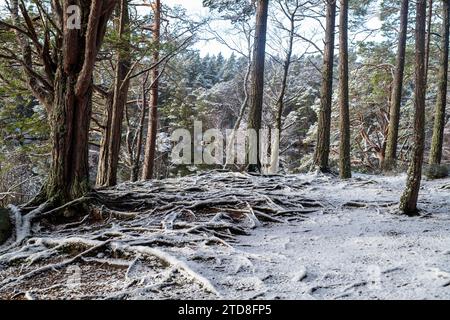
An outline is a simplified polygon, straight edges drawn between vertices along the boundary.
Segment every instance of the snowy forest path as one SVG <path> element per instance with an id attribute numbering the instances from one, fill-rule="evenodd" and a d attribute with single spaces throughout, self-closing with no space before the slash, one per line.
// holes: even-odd
<path id="1" fill-rule="evenodd" d="M 324 184 L 309 189 L 307 194 L 313 198 L 320 198 L 321 194 L 335 209 L 329 209 L 323 214 L 312 214 L 304 221 L 258 229 L 251 236 L 240 239 L 238 248 L 250 254 L 264 257 L 262 261 L 254 262 L 255 270 L 246 276 L 242 272 L 242 278 L 236 282 L 252 279 L 258 279 L 259 292 L 253 291 L 254 297 L 266 299 L 450 299 L 450 200 L 443 181 L 427 181 L 422 205 L 428 212 L 420 217 L 411 218 L 393 215 L 392 212 L 396 206 L 389 208 L 390 204 L 396 202 L 403 186 L 405 177 L 375 177 L 359 176 L 350 183 L 343 182 Z"/>
<path id="2" fill-rule="evenodd" d="M 387 177 L 356 175 L 346 182 L 329 175 L 315 174 L 264 177 L 233 173 L 213 173 L 177 179 L 122 185 L 115 188 L 100 190 L 91 196 L 99 203 L 93 206 L 93 213 L 80 221 L 63 225 L 38 224 L 31 228 L 32 236 L 19 247 L 12 246 L 0 255 L 0 297 L 38 299 L 292 299 L 450 299 L 450 179 L 423 182 L 420 207 L 425 210 L 417 217 L 397 215 L 398 201 L 406 180 L 406 175 Z"/>

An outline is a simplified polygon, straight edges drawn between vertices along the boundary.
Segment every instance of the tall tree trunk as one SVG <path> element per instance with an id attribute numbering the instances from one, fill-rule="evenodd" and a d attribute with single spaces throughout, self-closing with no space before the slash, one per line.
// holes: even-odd
<path id="1" fill-rule="evenodd" d="M 52 7 L 55 17 L 54 22 L 60 31 L 56 35 L 47 31 L 44 45 L 39 44 L 39 39 L 31 42 L 23 37 L 19 31 L 16 35 L 18 43 L 22 49 L 22 58 L 24 62 L 24 76 L 31 91 L 47 109 L 50 119 L 52 150 L 52 163 L 50 173 L 42 192 L 31 202 L 35 204 L 44 201 L 50 201 L 52 205 L 62 204 L 83 196 L 90 190 L 89 169 L 89 143 L 88 139 L 92 108 L 93 74 L 96 58 L 104 37 L 108 21 L 116 4 L 116 0 L 97 0 L 87 1 L 83 0 L 76 2 L 80 11 L 80 28 L 72 28 L 69 6 L 75 4 L 75 1 L 52 1 Z M 33 22 L 24 3 L 16 0 L 12 0 L 10 7 L 13 21 L 17 26 L 21 25 L 18 8 L 20 7 L 23 19 L 30 35 L 36 35 Z M 38 53 L 40 62 L 43 67 L 38 70 L 33 70 L 33 52 Z M 45 72 L 48 81 L 43 87 L 38 79 L 41 71 Z M 54 55 L 49 54 L 50 36 L 56 50 Z"/>
<path id="2" fill-rule="evenodd" d="M 158 108 L 159 71 L 156 66 L 152 71 L 152 86 L 150 92 L 150 110 L 145 153 L 144 165 L 142 179 L 144 180 L 153 179 L 154 171 L 156 148 L 157 131 L 158 121 Z M 155 0 L 153 7 L 155 18 L 153 29 L 153 39 L 155 46 L 155 50 L 153 54 L 153 62 L 156 63 L 159 61 L 160 33 L 161 17 L 161 4 L 160 0 Z"/>
<path id="3" fill-rule="evenodd" d="M 431 150 L 430 159 L 430 164 L 433 165 L 441 163 L 446 113 L 448 79 L 449 51 L 450 18 L 449 14 L 450 0 L 442 0 L 442 10 L 443 20 L 441 36 L 441 55 L 439 69 L 439 76 L 438 93 L 435 111 L 435 118 Z"/>
<path id="4" fill-rule="evenodd" d="M 322 80 L 322 85 L 320 101 L 319 121 L 317 131 L 317 144 L 314 156 L 314 165 L 324 172 L 328 171 L 328 164 L 330 153 L 331 112 L 331 106 L 333 102 L 333 82 L 334 60 L 334 48 L 336 21 L 336 0 L 327 0 L 326 26 L 325 35 L 325 47 L 323 59 Z"/>
<path id="5" fill-rule="evenodd" d="M 92 1 L 81 1 L 82 30 L 67 28 L 67 15 L 64 15 L 63 28 L 63 46 L 58 60 L 59 62 L 54 82 L 54 96 L 51 115 L 52 165 L 50 174 L 45 189 L 46 198 L 51 200 L 55 203 L 64 203 L 85 195 L 89 190 L 89 145 L 88 137 L 92 106 L 93 81 L 92 77 L 96 57 L 104 36 L 107 22 L 115 5 L 115 1 L 107 1 L 96 0 Z M 65 2 L 64 12 L 67 12 L 68 2 Z"/>
<path id="6" fill-rule="evenodd" d="M 390 109 L 390 116 L 385 159 L 383 164 L 384 170 L 390 170 L 394 166 L 397 157 L 398 139 L 401 103 L 403 87 L 403 82 L 405 63 L 405 59 L 407 35 L 409 0 L 402 0 L 400 15 L 400 26 L 396 62 L 396 66 L 393 86 Z"/>
<path id="7" fill-rule="evenodd" d="M 340 50 L 339 73 L 340 77 L 339 94 L 340 116 L 340 177 L 343 179 L 347 179 L 351 178 L 350 143 L 350 126 L 349 103 L 349 91 L 348 82 L 349 78 L 348 59 L 348 0 L 340 0 Z"/>
<path id="8" fill-rule="evenodd" d="M 425 43 L 426 11 L 426 0 L 417 0 L 416 9 L 417 14 L 416 23 L 415 39 L 416 43 L 415 72 L 415 116 L 414 133 L 413 154 L 409 168 L 406 188 L 400 202 L 400 208 L 403 213 L 410 215 L 417 214 L 417 204 L 421 180 L 424 150 L 425 132 L 424 126 L 425 122 L 425 97 L 426 91 L 425 68 L 425 53 L 426 47 Z"/>
<path id="9" fill-rule="evenodd" d="M 112 91 L 107 99 L 106 112 L 106 123 L 101 143 L 97 177 L 97 186 L 113 186 L 117 184 L 117 174 L 120 149 L 122 137 L 122 127 L 124 111 L 127 100 L 129 86 L 129 82 L 126 78 L 130 68 L 130 54 L 129 19 L 128 0 L 121 0 L 118 7 L 119 17 L 119 21 L 117 25 L 118 36 L 121 43 L 117 53 L 115 72 L 114 86 Z"/>
<path id="10" fill-rule="evenodd" d="M 425 60 L 425 80 L 426 80 L 425 84 L 427 85 L 428 79 L 429 66 L 430 56 L 431 41 L 432 31 L 432 27 L 433 7 L 433 0 L 429 0 L 428 3 L 428 13 L 427 22 L 426 39 Z"/>
<path id="11" fill-rule="evenodd" d="M 52 111 L 50 118 L 51 122 L 52 160 L 52 165 L 50 175 L 46 187 L 46 197 L 57 203 L 63 203 L 82 196 L 89 191 L 89 153 L 88 136 L 92 106 L 92 78 L 89 78 L 87 87 L 81 94 L 77 94 L 73 85 L 74 81 L 77 77 L 78 70 L 65 70 L 61 65 L 56 74 L 55 83 L 55 93 Z"/>
<path id="12" fill-rule="evenodd" d="M 329 166 L 330 141 L 331 119 L 332 106 L 333 84 L 334 54 L 335 35 L 336 13 L 336 0 L 327 0 L 326 23 L 326 30 L 323 68 L 322 75 L 321 101 L 318 124 L 318 129 L 317 144 L 314 157 L 314 164 L 322 171 L 327 171 Z"/>
<path id="13" fill-rule="evenodd" d="M 262 123 L 262 113 L 264 89 L 265 54 L 266 47 L 267 25 L 269 0 L 257 0 L 256 28 L 255 33 L 255 38 L 253 56 L 253 66 L 251 80 L 250 108 L 248 126 L 248 130 L 256 130 L 257 141 L 250 141 L 248 148 L 248 155 L 257 154 L 257 163 L 255 164 L 249 163 L 247 170 L 250 172 L 261 172 L 260 145 L 260 131 Z"/>

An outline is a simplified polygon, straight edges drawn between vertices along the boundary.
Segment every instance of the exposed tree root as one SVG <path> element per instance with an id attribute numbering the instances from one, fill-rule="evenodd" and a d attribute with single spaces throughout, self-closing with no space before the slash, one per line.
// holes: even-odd
<path id="1" fill-rule="evenodd" d="M 1 282 L 0 283 L 0 287 L 2 291 L 12 285 L 15 285 L 26 280 L 39 275 L 50 270 L 57 270 L 65 267 L 78 261 L 83 257 L 87 255 L 96 250 L 100 249 L 106 245 L 107 245 L 109 241 L 105 242 L 101 242 L 94 246 L 79 254 L 74 257 L 61 262 L 47 265 L 34 270 L 20 276 L 14 279 L 13 278 L 7 279 Z M 80 239 L 80 244 L 83 241 Z"/>
<path id="2" fill-rule="evenodd" d="M 305 189 L 310 184 L 293 177 L 273 176 L 267 177 L 236 173 L 211 173 L 179 179 L 119 185 L 115 188 L 97 190 L 86 196 L 58 208 L 47 202 L 29 211 L 13 207 L 9 208 L 15 215 L 16 232 L 13 243 L 0 251 L 0 296 L 14 297 L 13 288 L 22 288 L 22 297 L 37 299 L 42 295 L 48 295 L 63 284 L 56 284 L 51 288 L 34 288 L 27 285 L 35 279 L 49 276 L 57 270 L 63 270 L 72 265 L 84 264 L 124 269 L 124 287 L 109 294 L 109 299 L 122 299 L 150 292 L 156 292 L 168 286 L 174 286 L 173 274 L 179 273 L 197 283 L 204 291 L 217 297 L 221 297 L 220 290 L 208 279 L 187 262 L 170 253 L 179 248 L 200 248 L 204 246 L 218 246 L 233 253 L 238 253 L 233 247 L 236 237 L 249 234 L 253 228 L 263 227 L 267 223 L 285 223 L 292 218 L 307 219 L 306 214 L 320 211 L 325 207 L 320 201 L 305 197 Z M 163 264 L 162 279 L 156 280 L 152 278 L 131 279 L 130 273 L 144 261 L 156 259 Z M 76 219 L 59 219 L 62 213 L 81 207 L 90 208 L 88 213 L 77 215 Z M 76 295 L 81 298 L 95 297 L 88 293 Z M 16 267 L 20 266 L 19 275 Z"/>

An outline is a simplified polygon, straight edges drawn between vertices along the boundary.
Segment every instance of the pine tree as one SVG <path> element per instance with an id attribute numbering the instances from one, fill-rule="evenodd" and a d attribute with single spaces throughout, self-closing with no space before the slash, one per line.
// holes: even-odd
<path id="1" fill-rule="evenodd" d="M 430 165 L 436 165 L 441 163 L 442 155 L 443 141 L 446 117 L 447 92 L 448 82 L 449 48 L 450 9 L 449 11 L 450 1 L 448 0 L 442 0 L 442 15 L 443 19 L 441 35 L 441 55 L 439 67 L 438 95 L 435 110 L 435 118 L 430 156 Z"/>
<path id="2" fill-rule="evenodd" d="M 340 117 L 340 177 L 343 179 L 347 179 L 351 178 L 350 139 L 350 125 L 349 102 L 349 88 L 348 83 L 349 79 L 348 58 L 348 0 L 340 0 L 340 37 L 339 46 L 340 50 L 339 61 L 339 95 Z"/>
<path id="3" fill-rule="evenodd" d="M 322 82 L 320 107 L 319 116 L 317 142 L 314 159 L 315 165 L 322 171 L 327 171 L 329 164 L 330 141 L 331 121 L 332 100 L 333 90 L 333 79 L 334 57 L 335 30 L 336 16 L 336 0 L 326 0 L 326 22 L 325 47 L 323 61 Z"/>
<path id="4" fill-rule="evenodd" d="M 265 54 L 267 30 L 267 24 L 269 0 L 257 0 L 257 6 L 256 27 L 253 54 L 253 66 L 251 78 L 250 110 L 249 114 L 248 129 L 256 131 L 257 141 L 249 143 L 248 151 L 248 155 L 256 154 L 257 160 L 257 164 L 249 164 L 248 171 L 253 172 L 261 172 L 260 149 L 260 136 L 259 132 L 262 124 L 262 113 L 264 89 Z"/>
<path id="5" fill-rule="evenodd" d="M 390 170 L 396 161 L 397 153 L 398 137 L 400 118 L 400 112 L 402 96 L 406 48 L 409 1 L 410 0 L 402 0 L 400 15 L 400 24 L 398 44 L 395 72 L 390 109 L 389 129 L 388 133 L 385 158 L 383 165 L 385 170 Z"/>
<path id="6" fill-rule="evenodd" d="M 222 76 L 222 81 L 229 81 L 233 79 L 236 75 L 236 73 L 238 69 L 238 62 L 235 53 L 233 52 L 226 62 L 222 68 L 221 72 Z"/>
<path id="7" fill-rule="evenodd" d="M 416 0 L 416 18 L 415 39 L 416 43 L 415 64 L 415 104 L 414 140 L 412 157 L 408 172 L 407 184 L 403 195 L 400 202 L 400 210 L 404 213 L 410 215 L 417 214 L 418 210 L 417 205 L 421 181 L 425 141 L 425 103 L 426 89 L 425 66 L 426 36 L 426 0 Z"/>
<path id="8" fill-rule="evenodd" d="M 105 114 L 106 122 L 103 127 L 103 133 L 101 142 L 97 176 L 97 186 L 113 186 L 117 184 L 117 174 L 122 136 L 122 125 L 124 114 L 125 105 L 127 101 L 129 86 L 129 80 L 127 76 L 130 69 L 130 54 L 129 13 L 127 0 L 120 0 L 117 7 L 118 15 L 118 22 L 116 27 L 120 44 L 116 54 L 116 59 L 114 81 L 113 87 L 106 98 Z"/>
<path id="9" fill-rule="evenodd" d="M 222 54 L 223 53 L 219 53 L 216 58 L 214 65 L 214 85 L 223 81 L 224 70 L 225 64 L 225 59 Z"/>
<path id="10" fill-rule="evenodd" d="M 151 71 L 151 82 L 149 108 L 150 108 L 148 126 L 145 150 L 145 156 L 142 177 L 143 180 L 148 180 L 153 178 L 154 172 L 158 122 L 158 108 L 159 86 L 159 71 L 157 67 Z M 161 0 L 154 0 L 152 7 L 154 12 L 154 22 L 152 30 L 155 49 L 153 55 L 153 63 L 157 64 L 160 58 L 160 52 L 161 14 Z"/>

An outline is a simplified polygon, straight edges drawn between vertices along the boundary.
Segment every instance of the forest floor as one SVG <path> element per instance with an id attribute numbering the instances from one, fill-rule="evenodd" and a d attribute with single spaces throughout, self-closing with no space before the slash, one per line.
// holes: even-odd
<path id="1" fill-rule="evenodd" d="M 289 299 L 450 299 L 450 180 L 424 181 L 420 196 L 421 215 L 413 218 L 398 215 L 396 211 L 405 182 L 405 176 L 390 177 L 358 175 L 346 182 L 331 176 L 316 174 L 265 177 L 234 173 L 209 173 L 198 176 L 154 182 L 121 185 L 114 189 L 100 190 L 90 197 L 95 209 L 80 221 L 58 226 L 43 222 L 33 226 L 31 236 L 19 242 L 12 239 L 0 249 L 0 298 L 7 299 Z"/>

